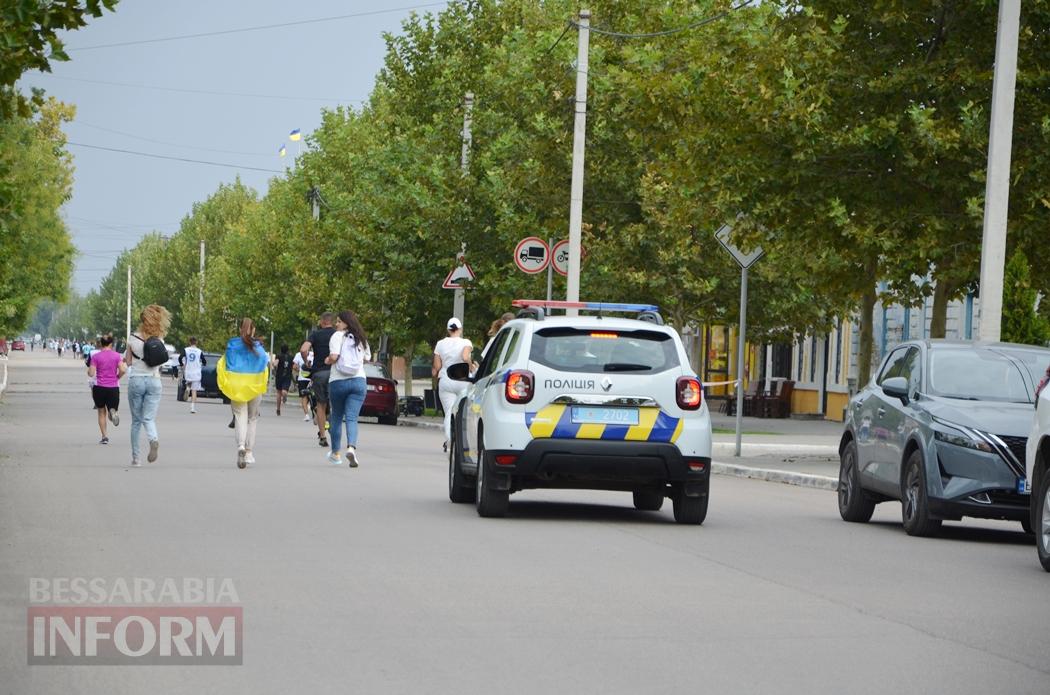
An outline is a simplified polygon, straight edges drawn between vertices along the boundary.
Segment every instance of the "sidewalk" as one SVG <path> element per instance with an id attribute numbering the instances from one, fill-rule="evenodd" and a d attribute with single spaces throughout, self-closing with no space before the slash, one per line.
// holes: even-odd
<path id="1" fill-rule="evenodd" d="M 807 420 L 743 418 L 741 457 L 735 457 L 735 418 L 715 413 L 711 417 L 713 429 L 712 471 L 717 474 L 730 475 L 828 490 L 837 490 L 839 466 L 838 445 L 843 425 L 837 422 Z M 444 422 L 438 417 L 403 417 L 399 418 L 399 425 L 441 430 Z"/>

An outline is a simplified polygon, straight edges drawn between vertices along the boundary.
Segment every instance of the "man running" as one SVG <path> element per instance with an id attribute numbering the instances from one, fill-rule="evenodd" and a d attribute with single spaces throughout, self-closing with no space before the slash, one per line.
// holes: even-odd
<path id="1" fill-rule="evenodd" d="M 280 416 L 282 412 L 282 405 L 286 400 L 288 391 L 292 381 L 293 363 L 293 358 L 289 352 L 289 348 L 287 344 L 282 344 L 280 348 L 280 353 L 274 357 L 272 361 L 277 399 L 276 415 Z"/>
<path id="2" fill-rule="evenodd" d="M 328 400 L 328 385 L 331 366 L 326 364 L 326 360 L 330 353 L 329 343 L 332 335 L 336 332 L 333 326 L 334 314 L 331 312 L 324 312 L 319 319 L 319 327 L 314 330 L 300 348 L 300 355 L 306 360 L 310 350 L 313 349 L 313 358 L 307 364 L 311 371 L 311 391 L 316 402 L 316 423 L 318 427 L 318 444 L 327 448 L 328 444 L 326 433 Z"/>
<path id="3" fill-rule="evenodd" d="M 302 408 L 304 414 L 303 421 L 308 423 L 312 418 L 313 406 L 309 389 L 309 370 L 305 365 L 314 358 L 311 350 L 305 361 L 300 353 L 296 353 L 293 360 L 293 374 L 295 375 Z"/>
<path id="4" fill-rule="evenodd" d="M 203 352 L 197 345 L 197 338 L 190 336 L 189 343 L 178 360 L 183 368 L 183 378 L 190 396 L 190 414 L 196 414 L 196 408 L 197 391 L 201 389 L 202 369 L 206 362 Z"/>

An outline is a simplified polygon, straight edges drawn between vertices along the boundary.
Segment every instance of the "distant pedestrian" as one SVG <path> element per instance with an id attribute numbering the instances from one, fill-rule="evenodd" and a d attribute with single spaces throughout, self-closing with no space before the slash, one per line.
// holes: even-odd
<path id="1" fill-rule="evenodd" d="M 314 356 L 306 365 L 310 368 L 311 384 L 311 391 L 315 404 L 316 421 L 318 428 L 318 445 L 328 446 L 325 429 L 328 422 L 327 414 L 329 398 L 328 385 L 331 367 L 327 361 L 331 337 L 336 332 L 332 324 L 335 317 L 331 312 L 324 312 L 319 318 L 319 327 L 313 331 L 298 350 L 305 360 L 312 348 Z"/>
<path id="2" fill-rule="evenodd" d="M 108 444 L 107 419 L 115 426 L 119 425 L 118 413 L 120 396 L 119 379 L 125 374 L 127 367 L 120 354 L 113 350 L 113 336 L 109 332 L 99 339 L 99 350 L 89 354 L 88 376 L 95 380 L 92 390 L 93 403 L 97 411 L 98 424 L 101 434 L 100 444 Z"/>
<path id="3" fill-rule="evenodd" d="M 149 443 L 148 462 L 154 462 L 158 459 L 159 437 L 155 421 L 162 393 L 160 370 L 163 360 L 154 364 L 147 363 L 146 358 L 147 343 L 154 344 L 153 338 L 159 339 L 163 348 L 163 339 L 170 326 L 171 314 L 162 306 L 152 303 L 141 312 L 139 328 L 128 337 L 125 360 L 128 365 L 128 397 L 132 420 L 130 431 L 133 467 L 141 466 L 139 439 L 140 430 L 144 427 Z"/>
<path id="4" fill-rule="evenodd" d="M 183 370 L 183 379 L 186 391 L 189 395 L 191 415 L 196 413 L 197 392 L 201 389 L 202 369 L 207 363 L 203 352 L 198 346 L 198 339 L 192 335 L 189 339 L 189 344 L 184 350 L 179 360 Z"/>
<path id="5" fill-rule="evenodd" d="M 281 344 L 280 351 L 273 359 L 273 363 L 275 387 L 277 392 L 277 400 L 276 413 L 279 417 L 282 413 L 282 405 L 286 400 L 288 391 L 291 385 L 293 368 L 293 357 L 289 352 L 289 348 L 287 344 Z"/>
<path id="6" fill-rule="evenodd" d="M 360 462 L 357 454 L 358 417 L 367 393 L 367 379 L 363 364 L 372 358 L 366 334 L 354 312 L 348 310 L 339 313 L 335 325 L 336 331 L 330 339 L 329 352 L 326 362 L 331 368 L 329 383 L 329 393 L 331 409 L 330 422 L 331 449 L 328 455 L 329 462 L 336 465 L 341 464 L 341 441 L 345 425 L 347 440 L 346 459 L 350 467 L 357 467 Z"/>
<path id="7" fill-rule="evenodd" d="M 313 354 L 311 350 L 305 361 L 301 353 L 296 353 L 293 362 L 293 371 L 295 376 L 302 409 L 304 414 L 303 421 L 308 422 L 312 420 L 313 406 L 309 389 L 310 383 L 310 374 L 309 370 L 306 366 L 313 358 Z"/>
<path id="8" fill-rule="evenodd" d="M 242 469 L 255 462 L 254 447 L 261 396 L 267 389 L 270 358 L 264 347 L 255 337 L 255 325 L 251 318 L 246 317 L 241 320 L 239 335 L 229 339 L 224 354 L 217 366 L 218 387 L 230 400 L 234 417 L 237 446 L 237 466 Z"/>
<path id="9" fill-rule="evenodd" d="M 435 344 L 432 368 L 432 376 L 439 377 L 439 396 L 444 413 L 444 439 L 443 450 L 447 451 L 451 438 L 451 422 L 453 406 L 468 387 L 467 382 L 453 380 L 446 375 L 448 367 L 461 363 L 471 364 L 472 342 L 462 336 L 462 323 L 457 317 L 451 317 L 447 323 L 448 336 Z"/>

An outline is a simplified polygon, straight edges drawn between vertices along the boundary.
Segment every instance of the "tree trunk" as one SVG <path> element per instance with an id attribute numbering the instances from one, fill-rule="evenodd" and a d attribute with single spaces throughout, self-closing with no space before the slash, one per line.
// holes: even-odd
<path id="1" fill-rule="evenodd" d="M 954 292 L 954 288 L 947 282 L 942 280 L 938 280 L 935 287 L 935 291 L 933 297 L 933 303 L 929 337 L 935 339 L 940 339 L 945 338 L 946 332 L 947 308 L 951 296 Z"/>
<path id="2" fill-rule="evenodd" d="M 410 349 L 405 352 L 403 357 L 405 361 L 405 378 L 404 395 L 407 397 L 413 395 L 412 388 L 412 362 L 414 358 L 414 349 Z"/>
<path id="3" fill-rule="evenodd" d="M 868 278 L 872 278 L 872 284 L 864 292 L 861 299 L 859 344 L 858 353 L 858 389 L 864 388 L 870 379 L 874 345 L 873 334 L 873 314 L 877 296 L 874 281 L 875 273 L 873 268 L 866 268 Z"/>

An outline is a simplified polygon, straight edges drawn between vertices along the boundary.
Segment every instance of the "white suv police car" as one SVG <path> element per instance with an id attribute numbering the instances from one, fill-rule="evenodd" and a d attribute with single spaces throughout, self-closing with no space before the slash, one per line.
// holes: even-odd
<path id="1" fill-rule="evenodd" d="M 481 517 L 505 516 L 511 492 L 536 488 L 575 488 L 632 492 L 636 509 L 660 510 L 666 497 L 671 497 L 676 522 L 700 525 L 707 514 L 711 460 L 711 424 L 700 381 L 691 369 L 678 333 L 662 323 L 657 307 L 646 305 L 518 300 L 513 304 L 523 309 L 518 318 L 507 323 L 491 343 L 474 375 L 468 375 L 466 365 L 449 367 L 450 377 L 470 382 L 470 388 L 453 409 L 453 433 L 449 467 L 449 497 L 454 502 L 475 502 Z M 600 312 L 597 316 L 545 316 L 545 310 L 573 308 Z M 612 318 L 603 314 L 630 311 L 636 318 Z"/>
<path id="2" fill-rule="evenodd" d="M 1030 436 L 1027 441 L 1026 460 L 1026 480 L 1031 492 L 1030 524 L 1036 535 L 1037 556 L 1044 569 L 1050 573 L 1050 383 L 1050 367 L 1048 367 L 1046 375 L 1039 385 L 1035 398 L 1036 412 Z"/>

